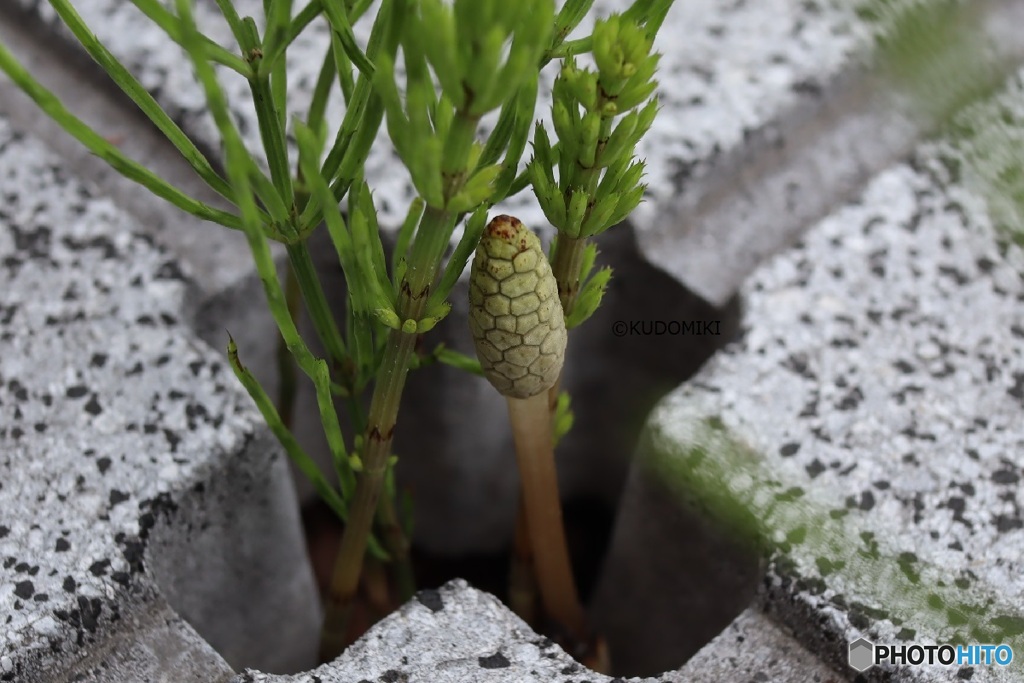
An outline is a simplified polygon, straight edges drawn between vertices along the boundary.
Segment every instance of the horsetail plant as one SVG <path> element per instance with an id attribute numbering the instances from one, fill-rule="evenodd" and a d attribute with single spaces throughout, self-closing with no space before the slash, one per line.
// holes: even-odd
<path id="1" fill-rule="evenodd" d="M 672 2 L 636 3 L 630 11 L 597 22 L 592 36 L 576 44 L 592 49 L 597 71 L 580 68 L 571 52 L 564 61 L 553 88 L 552 116 L 557 142 L 553 146 L 543 126 L 538 122 L 534 139 L 534 156 L 527 169 L 534 191 L 547 219 L 558 230 L 551 249 L 548 277 L 555 282 L 566 328 L 576 328 L 597 310 L 611 276 L 611 268 L 594 269 L 598 249 L 589 239 L 622 222 L 640 202 L 646 188 L 641 182 L 644 162 L 635 160 L 635 147 L 653 123 L 657 108 L 655 73 L 659 56 L 651 53 L 653 40 Z M 536 576 L 547 613 L 560 619 L 580 647 L 589 648 L 596 667 L 609 667 L 601 641 L 588 641 L 581 623 L 574 585 L 562 590 L 564 538 L 557 538 L 531 519 L 531 506 L 558 508 L 557 485 L 546 488 L 549 500 L 538 502 L 540 487 L 533 481 L 540 458 L 551 459 L 550 476 L 555 477 L 550 440 L 558 441 L 572 423 L 567 394 L 561 391 L 558 371 L 547 386 L 546 400 L 551 420 L 540 417 L 536 407 L 540 399 L 530 398 L 529 411 L 513 397 L 509 399 L 523 484 L 509 588 L 516 611 L 529 622 L 534 614 L 530 576 Z M 479 303 L 473 300 L 471 323 L 481 361 L 485 366 L 494 352 L 480 336 L 482 319 L 485 323 L 494 312 L 479 309 Z M 474 286 L 488 285 L 487 267 L 477 257 Z M 500 391 L 507 394 L 508 379 L 488 376 Z M 537 296 L 543 298 L 547 285 L 538 284 Z M 561 605 L 552 605 L 557 590 Z M 485 302 L 496 306 L 494 296 Z M 482 298 L 472 289 L 471 296 Z"/>
<path id="2" fill-rule="evenodd" d="M 228 209 L 206 205 L 126 156 L 67 109 L 0 44 L 0 68 L 54 120 L 116 170 L 187 213 L 244 233 L 283 344 L 281 405 L 277 406 L 240 358 L 238 346 L 229 334 L 228 362 L 283 447 L 332 510 L 346 523 L 327 597 L 320 655 L 330 660 L 345 646 L 366 552 L 390 565 L 400 600 L 414 591 L 407 510 L 400 506 L 394 480 L 392 440 L 407 371 L 434 360 L 493 377 L 495 368 L 441 347 L 424 355 L 416 343 L 450 311 L 449 295 L 485 231 L 489 207 L 533 183 L 547 216 L 560 231 L 553 274 L 530 231 L 495 218 L 480 248 L 501 251 L 502 234 L 526 240 L 528 257 L 509 262 L 537 274 L 538 310 L 516 315 L 551 328 L 543 343 L 542 381 L 509 402 L 520 450 L 527 490 L 525 512 L 535 533 L 546 610 L 575 635 L 583 631 L 583 616 L 569 571 L 555 483 L 549 411 L 534 399 L 556 389 L 567 328 L 594 308 L 607 275 L 592 276 L 576 300 L 571 278 L 587 278 L 595 253 L 574 245 L 624 216 L 640 198 L 634 188 L 643 169 L 624 161 L 653 116 L 653 107 L 626 116 L 613 133 L 609 121 L 645 100 L 655 62 L 639 60 L 673 0 L 636 0 L 622 17 L 599 23 L 593 36 L 568 40 L 594 0 L 566 0 L 556 14 L 554 0 L 380 0 L 365 48 L 356 41 L 353 25 L 375 4 L 369 0 L 309 1 L 298 11 L 293 0 L 263 0 L 261 22 L 238 13 L 243 0 L 215 0 L 237 45 L 226 48 L 202 33 L 193 16 L 193 0 L 131 0 L 132 4 L 180 46 L 191 63 L 220 135 L 222 157 L 212 162 L 90 30 L 68 0 L 48 1 L 89 54 L 186 159 L 197 175 L 226 201 Z M 387 132 L 419 195 L 411 204 L 389 261 L 382 244 L 372 190 L 363 176 L 364 163 L 385 120 Z M 289 82 L 284 60 L 290 44 L 318 18 L 330 27 L 330 38 L 306 115 L 289 119 Z M 312 383 L 334 470 L 333 484 L 301 446 L 289 427 L 296 366 Z M 553 59 L 566 59 L 556 90 L 556 146 L 538 129 L 534 158 L 526 172 L 518 168 L 533 126 L 540 70 Z M 324 225 L 345 275 L 345 320 L 336 320 L 313 265 L 308 238 Z M 218 78 L 224 74 L 247 80 L 263 153 L 248 150 Z M 302 302 L 326 357 L 316 357 L 295 322 Z M 340 91 L 346 114 L 333 133 L 326 115 L 328 100 Z M 593 50 L 601 74 L 597 81 L 575 66 L 575 56 Z M 288 278 L 281 284 L 269 243 L 281 242 L 287 255 Z M 501 110 L 487 140 L 477 141 L 481 117 Z M 464 219 L 464 232 L 446 266 L 441 267 L 456 227 Z M 344 435 L 335 402 L 344 402 L 354 434 Z M 395 61 L 401 47 L 406 82 L 396 82 Z M 564 433 L 570 416 L 561 413 L 555 431 Z M 561 172 L 557 186 L 549 169 L 557 163 Z M 556 590 L 547 579 L 560 576 Z"/>

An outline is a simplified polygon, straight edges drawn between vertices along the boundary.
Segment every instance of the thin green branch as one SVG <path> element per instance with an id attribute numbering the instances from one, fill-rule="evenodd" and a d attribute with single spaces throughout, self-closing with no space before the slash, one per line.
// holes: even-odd
<path id="1" fill-rule="evenodd" d="M 54 9 L 93 59 L 99 64 L 115 83 L 140 109 L 176 148 L 195 171 L 209 186 L 224 197 L 231 198 L 231 190 L 227 183 L 212 167 L 206 158 L 157 103 L 152 96 L 105 47 L 90 30 L 68 0 L 51 0 Z M 201 36 L 200 40 L 204 48 L 209 41 Z"/>
<path id="2" fill-rule="evenodd" d="M 324 178 L 333 179 L 347 154 L 350 140 L 357 129 L 369 134 L 364 128 L 371 128 L 374 136 L 383 118 L 383 112 L 375 125 L 365 114 L 366 103 L 370 98 L 372 87 L 371 79 L 364 73 L 360 73 L 347 111 L 334 143 L 322 168 Z M 379 55 L 383 53 L 393 58 L 398 46 L 405 14 L 408 12 L 408 0 L 383 0 L 373 25 L 365 54 L 372 64 L 376 64 Z M 308 216 L 303 216 L 303 225 L 309 225 Z"/>
<path id="3" fill-rule="evenodd" d="M 277 276 L 276 267 L 267 242 L 250 186 L 250 175 L 256 163 L 246 150 L 239 133 L 229 113 L 225 99 L 210 63 L 204 61 L 201 46 L 194 31 L 194 20 L 191 13 L 190 0 L 176 0 L 178 11 L 182 21 L 184 44 L 206 93 L 207 103 L 221 134 L 226 151 L 228 175 L 237 192 L 243 227 L 260 277 L 271 313 L 289 349 L 301 368 L 314 383 L 321 420 L 328 443 L 336 462 L 348 459 L 333 399 L 329 374 L 326 362 L 313 356 L 302 339 L 288 308 L 287 300 Z M 347 495 L 354 483 L 354 476 L 341 479 L 342 489 Z M 378 552 L 383 553 L 378 542 L 368 539 Z M 303 273 L 296 271 L 301 284 Z"/>
<path id="4" fill-rule="evenodd" d="M 348 513 L 342 497 L 328 482 L 313 459 L 304 451 L 282 419 L 269 396 L 249 370 L 239 361 L 237 345 L 229 333 L 228 356 L 230 365 L 237 378 L 252 398 L 267 424 L 298 468 L 309 480 L 317 493 L 339 518 L 344 519 Z"/>
<path id="5" fill-rule="evenodd" d="M 132 3 L 152 21 L 160 27 L 176 43 L 181 44 L 181 31 L 178 19 L 156 0 L 131 0 Z M 218 63 L 231 69 L 244 77 L 249 77 L 251 70 L 249 64 L 239 56 L 226 49 L 206 36 L 202 36 L 207 55 L 213 62 Z"/>
<path id="6" fill-rule="evenodd" d="M 343 364 L 347 358 L 347 350 L 316 272 L 307 244 L 303 242 L 287 246 L 289 260 L 294 270 L 309 315 L 318 336 L 332 361 L 337 364 Z"/>
<path id="7" fill-rule="evenodd" d="M 242 230 L 242 223 L 238 216 L 209 206 L 187 195 L 178 188 L 168 183 L 145 167 L 127 157 L 115 146 L 69 111 L 53 93 L 37 82 L 4 46 L 0 43 L 0 68 L 50 117 L 67 132 L 78 140 L 91 152 L 106 162 L 117 172 L 188 213 L 232 229 Z"/>
<path id="8" fill-rule="evenodd" d="M 325 126 L 324 117 L 331 90 L 337 71 L 333 46 L 328 46 L 314 89 L 306 119 L 306 123 L 317 135 L 319 139 L 327 132 L 321 129 Z M 349 95 L 345 93 L 346 101 Z"/>
<path id="9" fill-rule="evenodd" d="M 276 104 L 269 77 L 256 77 L 250 79 L 250 86 L 255 106 L 260 131 L 273 183 L 283 203 L 288 207 L 295 202 L 286 145 L 287 143 L 280 113 Z"/>
<path id="10" fill-rule="evenodd" d="M 239 46 L 243 51 L 247 51 L 247 45 L 246 34 L 242 21 L 234 7 L 233 0 L 215 0 Z"/>
<path id="11" fill-rule="evenodd" d="M 336 4 L 329 2 L 324 7 L 324 11 L 333 32 L 337 37 L 346 54 L 359 71 L 368 78 L 372 79 L 375 70 L 373 64 L 364 52 L 357 45 L 349 18 L 344 10 Z"/>
<path id="12" fill-rule="evenodd" d="M 292 0 L 271 0 L 263 3 L 266 20 L 266 25 L 262 48 L 263 52 L 263 59 L 258 66 L 258 77 L 265 78 L 269 77 L 277 67 L 280 56 L 284 54 L 291 22 Z M 271 60 L 266 59 L 268 55 L 273 56 Z"/>

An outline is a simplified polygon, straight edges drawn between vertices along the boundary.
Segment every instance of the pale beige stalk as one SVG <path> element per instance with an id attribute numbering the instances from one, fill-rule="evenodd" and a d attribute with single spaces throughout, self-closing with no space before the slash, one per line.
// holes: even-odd
<path id="1" fill-rule="evenodd" d="M 522 498 L 544 611 L 575 638 L 585 638 L 585 616 L 574 584 L 564 531 L 555 464 L 547 390 L 557 382 L 564 360 L 567 335 L 556 283 L 538 238 L 516 218 L 502 215 L 491 220 L 482 238 L 473 263 L 470 287 L 470 327 L 485 376 L 507 398 L 522 483 Z"/>

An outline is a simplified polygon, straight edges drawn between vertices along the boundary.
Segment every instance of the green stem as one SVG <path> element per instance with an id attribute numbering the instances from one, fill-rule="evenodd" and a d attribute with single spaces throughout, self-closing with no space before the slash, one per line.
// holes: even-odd
<path id="1" fill-rule="evenodd" d="M 281 420 L 287 428 L 291 428 L 292 424 L 297 387 L 297 367 L 295 361 L 288 348 L 282 336 L 278 339 L 277 358 L 280 379 L 278 403 Z M 301 294 L 294 268 L 290 262 L 286 266 L 285 299 L 292 319 L 297 319 L 298 310 L 301 303 Z"/>
<path id="2" fill-rule="evenodd" d="M 348 621 L 357 592 L 366 545 L 381 493 L 401 394 L 408 368 L 408 360 L 415 343 L 415 336 L 395 330 L 390 335 L 371 404 L 370 421 L 363 457 L 363 472 L 359 479 L 339 549 L 325 608 L 325 619 L 321 636 L 320 653 L 321 661 L 329 661 L 338 655 L 345 646 Z"/>
<path id="3" fill-rule="evenodd" d="M 287 245 L 289 261 L 316 332 L 330 359 L 340 367 L 346 359 L 346 352 L 343 340 L 322 288 L 306 243 Z"/>
<path id="4" fill-rule="evenodd" d="M 552 267 L 552 271 L 557 283 L 559 295 L 564 315 L 569 316 L 575 304 L 579 291 L 579 276 L 583 253 L 587 243 L 587 238 L 573 238 L 563 234 L 558 235 Z"/>
<path id="5" fill-rule="evenodd" d="M 376 375 L 364 444 L 363 473 L 358 481 L 348 520 L 337 555 L 325 610 L 325 619 L 321 636 L 320 654 L 322 662 L 332 659 L 344 648 L 348 620 L 357 591 L 368 536 L 380 500 L 391 450 L 392 439 L 405 380 L 413 358 L 418 335 L 406 333 L 399 329 L 389 333 L 383 358 Z M 418 321 L 423 317 L 430 292 L 438 276 L 456 217 L 442 208 L 429 206 L 423 212 L 410 251 L 407 270 L 399 288 L 397 312 L 402 321 Z M 465 167 L 475 133 L 477 118 L 456 114 L 445 145 L 450 153 L 444 179 L 444 198 L 445 203 L 461 189 L 466 177 Z M 462 159 L 454 150 L 462 150 Z"/>
<path id="6" fill-rule="evenodd" d="M 417 335 L 392 329 L 387 339 L 384 356 L 377 372 L 370 408 L 362 460 L 363 470 L 358 482 L 337 556 L 325 607 L 325 619 L 321 636 L 320 655 L 322 661 L 329 661 L 339 654 L 344 647 L 348 621 L 356 597 L 367 540 L 381 497 L 402 392 L 414 351 Z M 429 208 L 423 214 L 410 257 L 410 265 L 400 288 L 399 313 L 401 318 L 417 320 L 422 317 L 430 288 L 438 272 L 450 232 L 449 224 L 454 218 L 447 212 Z"/>
<path id="7" fill-rule="evenodd" d="M 281 114 L 275 105 L 269 76 L 255 76 L 250 78 L 250 88 L 255 106 L 260 131 L 273 183 L 285 205 L 292 206 L 294 198 L 286 145 L 285 133 L 281 121 Z"/>
<path id="8" fill-rule="evenodd" d="M 415 592 L 415 578 L 410 555 L 410 542 L 400 525 L 394 499 L 386 488 L 378 507 L 376 523 L 381 533 L 385 548 L 390 556 L 391 569 L 398 592 L 399 603 L 403 603 L 412 598 Z"/>

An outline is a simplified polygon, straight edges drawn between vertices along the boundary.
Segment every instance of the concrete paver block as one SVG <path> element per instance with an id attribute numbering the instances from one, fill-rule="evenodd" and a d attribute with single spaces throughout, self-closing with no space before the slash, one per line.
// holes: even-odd
<path id="1" fill-rule="evenodd" d="M 346 683 L 359 680 L 452 683 L 475 681 L 482 683 L 516 682 L 541 683 L 569 683 L 582 677 L 597 683 L 610 683 L 611 678 L 590 672 L 572 660 L 561 648 L 535 633 L 493 596 L 471 588 L 464 581 L 455 580 L 436 590 L 422 591 L 412 600 L 378 624 L 331 663 L 310 672 L 291 676 L 275 676 L 247 670 L 230 683 Z"/>
<path id="2" fill-rule="evenodd" d="M 688 661 L 674 676 L 687 683 L 716 683 L 720 681 L 779 683 L 839 683 L 839 675 L 803 646 L 790 634 L 754 606 L 745 610 L 717 636 Z"/>
<path id="3" fill-rule="evenodd" d="M 0 655 L 5 658 L 4 680 L 44 680 L 70 668 L 135 619 L 135 611 L 153 612 L 169 602 L 231 661 L 260 661 L 270 669 L 309 663 L 319 625 L 316 594 L 299 533 L 296 507 L 283 456 L 220 356 L 197 340 L 184 324 L 190 304 L 190 283 L 178 263 L 136 231 L 119 211 L 65 173 L 40 142 L 17 135 L 0 119 L 0 329 L 0 604 Z M 205 644 L 198 657 L 219 660 Z M 167 631 L 187 639 L 181 626 Z"/>
<path id="4" fill-rule="evenodd" d="M 1007 196 L 987 205 L 979 183 L 1004 157 L 977 156 L 997 117 L 1010 121 L 1024 110 L 1020 73 L 1001 96 L 964 113 L 952 129 L 968 132 L 923 145 L 909 161 L 877 174 L 858 201 L 839 208 L 808 232 L 799 246 L 762 266 L 744 287 L 746 307 L 741 338 L 711 360 L 695 378 L 673 393 L 653 415 L 642 449 L 651 468 L 633 477 L 668 489 L 722 523 L 721 534 L 775 549 L 763 589 L 771 615 L 792 627 L 803 644 L 838 667 L 846 667 L 849 643 L 862 636 L 875 643 L 1011 642 L 1019 650 L 1024 611 L 1022 498 L 1024 373 L 1024 252 L 1007 230 Z M 903 667 L 873 668 L 871 676 L 893 675 L 893 680 L 1022 680 L 1020 666 Z M 609 575 L 620 580 L 604 587 L 604 600 L 613 602 L 623 572 L 637 571 L 613 553 Z M 658 528 L 663 520 L 642 505 L 646 492 L 626 492 L 640 508 L 631 521 Z M 672 528 L 638 530 L 622 521 L 615 542 L 626 544 L 635 533 L 670 535 Z M 670 579 L 659 590 L 672 594 Z"/>

